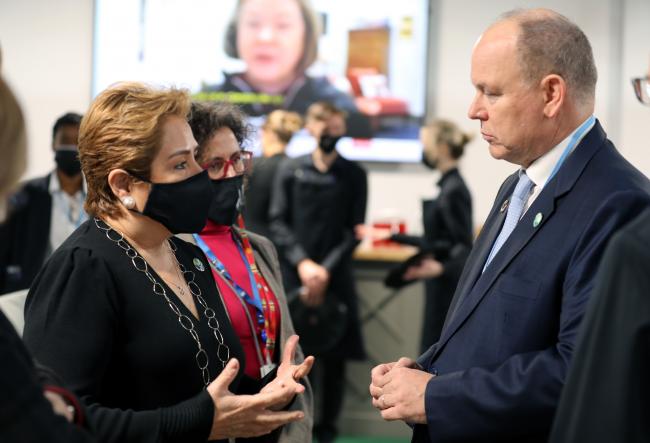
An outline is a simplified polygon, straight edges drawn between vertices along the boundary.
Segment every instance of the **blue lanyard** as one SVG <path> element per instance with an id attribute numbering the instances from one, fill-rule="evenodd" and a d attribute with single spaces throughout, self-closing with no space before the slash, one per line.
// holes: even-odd
<path id="1" fill-rule="evenodd" d="M 83 203 L 82 206 L 79 210 L 79 215 L 77 220 L 75 223 L 75 228 L 78 228 L 83 222 L 87 220 L 87 214 L 86 214 L 84 209 L 83 208 Z"/>
<path id="2" fill-rule="evenodd" d="M 587 129 L 591 127 L 595 122 L 595 117 L 592 115 L 577 129 L 571 138 L 569 143 L 560 157 L 546 182 L 544 186 L 550 182 L 550 181 L 556 174 L 568 156 L 573 150 L 579 141 L 580 141 Z"/>
<path id="3" fill-rule="evenodd" d="M 263 309 L 262 304 L 252 271 L 246 260 L 241 247 L 237 241 L 237 245 L 241 256 L 246 266 L 251 284 L 251 288 L 253 293 L 253 298 L 242 288 L 234 280 L 223 264 L 218 259 L 214 253 L 205 242 L 198 234 L 192 234 L 197 244 L 204 253 L 213 267 L 231 283 L 237 295 L 247 303 L 255 307 L 257 312 L 257 317 L 258 323 L 264 324 Z"/>

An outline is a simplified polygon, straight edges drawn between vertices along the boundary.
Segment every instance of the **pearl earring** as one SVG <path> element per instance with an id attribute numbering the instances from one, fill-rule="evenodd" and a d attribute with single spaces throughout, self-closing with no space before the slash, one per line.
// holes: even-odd
<path id="1" fill-rule="evenodd" d="M 133 209 L 135 206 L 135 201 L 133 197 L 131 196 L 126 196 L 121 199 L 121 200 L 124 206 L 128 209 Z"/>

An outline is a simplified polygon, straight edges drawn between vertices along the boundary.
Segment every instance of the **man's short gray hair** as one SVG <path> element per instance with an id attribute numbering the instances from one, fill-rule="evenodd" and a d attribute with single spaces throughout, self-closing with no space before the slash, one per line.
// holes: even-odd
<path id="1" fill-rule="evenodd" d="M 583 104 L 593 103 L 595 95 L 595 88 L 597 80 L 597 72 L 591 46 L 586 36 L 580 28 L 563 15 L 549 10 L 519 10 L 509 11 L 502 16 L 500 21 L 512 20 L 519 25 L 520 29 L 517 45 L 519 62 L 525 79 L 530 83 L 537 82 L 547 75 L 555 73 L 564 79 L 568 87 L 568 93 L 578 105 Z"/>

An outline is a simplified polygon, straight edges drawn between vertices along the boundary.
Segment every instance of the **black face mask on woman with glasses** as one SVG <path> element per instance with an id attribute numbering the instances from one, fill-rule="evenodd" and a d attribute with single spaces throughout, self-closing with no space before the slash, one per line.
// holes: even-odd
<path id="1" fill-rule="evenodd" d="M 244 205 L 244 196 L 243 187 L 244 175 L 238 175 L 233 177 L 216 180 L 212 180 L 212 186 L 213 194 L 209 212 L 208 218 L 219 225 L 230 226 L 234 224 Z"/>

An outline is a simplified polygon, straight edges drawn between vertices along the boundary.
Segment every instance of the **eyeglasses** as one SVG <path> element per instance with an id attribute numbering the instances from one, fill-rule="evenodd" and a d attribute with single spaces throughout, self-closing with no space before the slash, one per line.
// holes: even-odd
<path id="1" fill-rule="evenodd" d="M 637 99 L 642 103 L 646 105 L 650 105 L 650 78 L 646 77 L 640 77 L 638 78 L 633 78 L 632 83 Z"/>
<path id="2" fill-rule="evenodd" d="M 217 177 L 217 179 L 221 179 L 227 176 L 229 168 L 232 167 L 236 174 L 243 174 L 251 168 L 253 153 L 249 151 L 242 150 L 233 154 L 228 160 L 221 158 L 213 158 L 210 162 L 200 165 L 203 169 L 208 171 L 212 177 Z"/>

